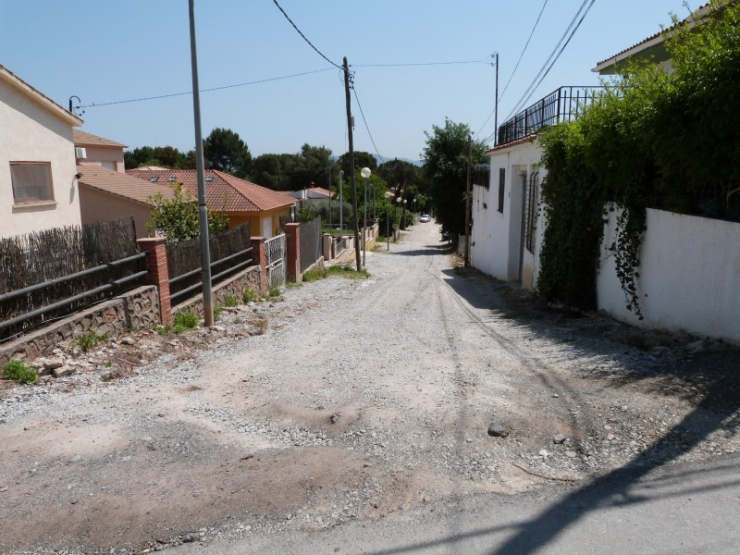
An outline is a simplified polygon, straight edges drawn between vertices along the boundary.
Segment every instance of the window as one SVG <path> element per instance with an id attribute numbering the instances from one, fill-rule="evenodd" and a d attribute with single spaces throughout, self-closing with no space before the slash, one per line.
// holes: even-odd
<path id="1" fill-rule="evenodd" d="M 51 165 L 47 162 L 21 162 L 10 164 L 12 186 L 15 204 L 22 203 L 47 202 L 54 200 L 53 189 L 51 174 Z"/>
<path id="2" fill-rule="evenodd" d="M 499 171 L 498 199 L 498 206 L 497 211 L 502 214 L 504 210 L 505 183 L 505 168 L 500 168 Z"/>

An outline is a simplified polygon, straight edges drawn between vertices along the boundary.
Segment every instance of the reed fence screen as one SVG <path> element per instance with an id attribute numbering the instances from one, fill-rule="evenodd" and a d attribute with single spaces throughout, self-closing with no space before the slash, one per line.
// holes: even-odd
<path id="1" fill-rule="evenodd" d="M 200 238 L 196 238 L 186 242 L 170 243 L 166 245 L 170 288 L 170 293 L 173 304 L 177 304 L 202 291 L 201 270 L 201 249 Z M 216 284 L 226 279 L 238 271 L 255 264 L 252 254 L 250 227 L 248 223 L 221 234 L 211 236 L 209 241 L 210 259 L 212 271 L 212 283 Z"/>
<path id="2" fill-rule="evenodd" d="M 7 340 L 53 320 L 75 313 L 101 301 L 136 287 L 142 283 L 143 277 L 128 280 L 123 284 L 116 283 L 144 272 L 145 264 L 141 256 L 127 261 L 139 253 L 133 219 L 126 218 L 115 221 L 55 228 L 12 237 L 0 238 L 0 341 Z M 27 318 L 23 316 L 55 305 L 60 305 Z"/>

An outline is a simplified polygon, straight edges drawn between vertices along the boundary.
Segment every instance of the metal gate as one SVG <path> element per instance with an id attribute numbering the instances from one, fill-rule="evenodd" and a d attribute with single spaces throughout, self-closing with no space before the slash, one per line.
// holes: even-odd
<path id="1" fill-rule="evenodd" d="M 286 235 L 282 234 L 265 241 L 266 260 L 267 272 L 267 282 L 269 286 L 275 285 L 280 286 L 284 285 L 286 281 Z"/>

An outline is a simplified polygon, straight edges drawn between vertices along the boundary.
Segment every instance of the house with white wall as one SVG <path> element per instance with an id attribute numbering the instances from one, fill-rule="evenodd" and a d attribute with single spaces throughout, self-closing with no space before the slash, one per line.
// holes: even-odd
<path id="1" fill-rule="evenodd" d="M 474 267 L 502 281 L 517 282 L 529 290 L 535 290 L 540 269 L 539 258 L 545 224 L 544 216 L 540 208 L 541 189 L 548 171 L 541 164 L 542 148 L 537 134 L 545 128 L 577 117 L 602 91 L 602 87 L 561 87 L 503 123 L 498 129 L 496 145 L 485 153 L 490 159 L 490 181 L 484 185 L 474 184 L 471 211 L 473 223 L 471 235 L 471 262 Z"/>
<path id="2" fill-rule="evenodd" d="M 81 221 L 73 136 L 73 129 L 83 124 L 81 119 L 52 100 L 0 64 L 0 175 L 0 238 L 67 225 L 79 225 Z"/>
<path id="3" fill-rule="evenodd" d="M 128 146 L 75 128 L 73 136 L 77 161 L 77 165 L 82 166 L 100 166 L 109 170 L 125 173 L 124 158 L 124 149 Z"/>

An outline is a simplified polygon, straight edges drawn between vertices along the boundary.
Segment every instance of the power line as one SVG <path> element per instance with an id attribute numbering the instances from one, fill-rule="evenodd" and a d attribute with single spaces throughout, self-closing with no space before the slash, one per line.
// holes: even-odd
<path id="1" fill-rule="evenodd" d="M 288 21 L 294 28 L 309 46 L 322 57 L 322 58 L 335 67 L 342 70 L 342 67 L 332 61 L 314 46 L 297 26 L 291 19 L 276 0 L 272 0 L 277 7 L 282 13 Z"/>
<path id="2" fill-rule="evenodd" d="M 523 106 L 529 100 L 557 61 L 582 23 L 585 17 L 593 5 L 596 0 L 592 0 L 586 9 L 589 0 L 584 0 L 557 44 L 529 86 L 525 91 L 520 99 L 506 118 L 507 120 Z M 582 18 L 578 20 L 582 13 Z"/>
<path id="3" fill-rule="evenodd" d="M 549 0 L 545 0 L 529 36 L 510 76 L 498 99 L 499 103 L 507 91 L 510 84 L 519 67 L 524 55 L 527 50 L 544 12 Z M 476 138 L 485 127 L 495 112 L 497 105 L 496 102 L 493 109 L 490 113 L 481 127 L 475 135 Z M 490 139 L 490 135 L 486 140 L 486 141 Z M 496 130 L 494 130 L 495 135 Z"/>
<path id="4" fill-rule="evenodd" d="M 353 64 L 353 67 L 362 67 L 366 68 L 375 67 L 406 67 L 429 66 L 452 65 L 459 65 L 481 63 L 485 63 L 486 58 L 475 60 L 458 61 L 440 62 L 429 62 L 407 63 L 359 64 Z"/>
<path id="5" fill-rule="evenodd" d="M 376 153 L 378 157 L 381 161 L 381 163 L 385 163 L 384 158 L 380 154 L 378 150 L 377 146 L 371 133 L 363 110 L 356 91 L 356 87 L 353 85 L 352 89 L 365 126 L 374 148 Z"/>
<path id="6" fill-rule="evenodd" d="M 325 68 L 283 76 L 263 79 L 254 81 L 216 87 L 201 89 L 201 93 L 253 85 L 282 80 L 324 72 L 333 70 L 333 68 Z M 180 96 L 191 95 L 193 91 L 187 91 L 140 98 L 100 103 L 95 103 L 84 105 L 76 106 L 77 109 L 82 108 L 100 107 L 121 104 L 138 102 L 158 99 L 175 97 Z"/>
<path id="7" fill-rule="evenodd" d="M 535 32 L 537 28 L 549 0 L 545 0 L 542 8 L 540 11 L 536 21 L 528 39 L 512 72 L 499 98 L 500 101 L 506 92 L 519 66 Z"/>

